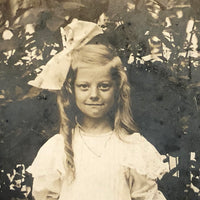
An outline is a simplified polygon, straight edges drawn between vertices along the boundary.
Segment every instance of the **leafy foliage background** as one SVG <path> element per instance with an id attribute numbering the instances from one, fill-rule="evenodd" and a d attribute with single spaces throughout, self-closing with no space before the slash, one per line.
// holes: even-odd
<path id="1" fill-rule="evenodd" d="M 160 189 L 169 200 L 195 200 L 200 199 L 200 150 L 199 146 L 200 142 L 200 80 L 199 56 L 200 44 L 200 5 L 199 0 L 92 0 L 0 0 L 0 101 L 1 105 L 0 116 L 0 199 L 7 200 L 14 200 L 31 199 L 31 177 L 25 172 L 25 168 L 30 165 L 41 145 L 50 137 L 59 131 L 59 119 L 56 102 L 56 94 L 27 86 L 27 82 L 35 77 L 38 72 L 36 69 L 47 62 L 50 58 L 62 49 L 59 28 L 68 24 L 74 18 L 97 22 L 103 27 L 110 41 L 116 48 L 126 67 L 128 76 L 132 87 L 132 97 L 134 118 L 140 128 L 141 133 L 162 153 L 167 155 L 170 166 L 170 173 L 166 174 L 159 183 Z"/>

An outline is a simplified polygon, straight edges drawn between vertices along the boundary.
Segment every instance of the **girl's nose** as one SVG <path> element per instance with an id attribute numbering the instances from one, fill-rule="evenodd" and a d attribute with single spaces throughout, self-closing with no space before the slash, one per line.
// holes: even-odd
<path id="1" fill-rule="evenodd" d="M 90 99 L 94 101 L 94 100 L 98 100 L 99 99 L 98 88 L 96 87 L 92 87 L 91 90 L 90 95 Z"/>

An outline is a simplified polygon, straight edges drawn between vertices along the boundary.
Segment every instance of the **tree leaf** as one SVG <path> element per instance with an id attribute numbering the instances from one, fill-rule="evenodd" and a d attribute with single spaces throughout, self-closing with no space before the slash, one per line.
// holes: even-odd
<path id="1" fill-rule="evenodd" d="M 46 11 L 48 9 L 40 8 L 32 8 L 26 11 L 20 16 L 15 20 L 14 25 L 23 25 L 25 26 L 27 24 L 35 24 L 38 20 L 40 16 L 39 14 L 42 12 Z"/>
<path id="2" fill-rule="evenodd" d="M 162 8 L 166 9 L 167 8 L 168 0 L 155 0 L 160 6 Z"/>
<path id="3" fill-rule="evenodd" d="M 18 100 L 24 100 L 28 98 L 33 98 L 39 95 L 42 89 L 37 88 L 35 87 L 31 87 L 27 94 L 25 95 L 20 99 Z"/>
<path id="4" fill-rule="evenodd" d="M 83 4 L 75 2 L 64 2 L 66 3 L 62 3 L 63 8 L 66 10 L 72 10 L 81 8 L 85 7 Z"/>
<path id="5" fill-rule="evenodd" d="M 142 10 L 146 1 L 147 0 L 136 0 L 135 6 L 137 10 Z"/>
<path id="6" fill-rule="evenodd" d="M 5 40 L 1 41 L 0 42 L 0 51 L 7 51 L 11 50 L 16 49 L 17 45 L 17 44 L 16 40 L 12 39 L 10 40 L 3 41 Z"/>
<path id="7" fill-rule="evenodd" d="M 0 4 L 6 3 L 8 1 L 6 0 L 0 0 Z"/>
<path id="8" fill-rule="evenodd" d="M 63 24 L 65 20 L 63 16 L 63 19 L 55 16 L 52 17 L 52 18 L 46 21 L 46 24 L 47 26 L 50 31 L 55 32 L 57 30 L 58 30 L 59 27 Z"/>
<path id="9" fill-rule="evenodd" d="M 200 87 L 200 82 L 196 82 L 196 83 L 189 84 L 188 87 L 189 88 L 191 88 Z"/>
<path id="10" fill-rule="evenodd" d="M 166 58 L 162 56 L 157 56 L 165 62 L 167 62 L 167 59 Z"/>

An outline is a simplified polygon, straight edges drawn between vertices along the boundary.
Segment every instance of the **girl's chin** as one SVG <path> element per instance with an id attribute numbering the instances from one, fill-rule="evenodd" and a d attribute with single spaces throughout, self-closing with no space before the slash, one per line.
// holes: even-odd
<path id="1" fill-rule="evenodd" d="M 89 115 L 85 115 L 82 117 L 86 119 L 87 117 L 87 119 L 96 120 L 103 120 L 101 119 L 107 120 L 107 115 L 99 115 L 99 113 L 94 113 Z"/>

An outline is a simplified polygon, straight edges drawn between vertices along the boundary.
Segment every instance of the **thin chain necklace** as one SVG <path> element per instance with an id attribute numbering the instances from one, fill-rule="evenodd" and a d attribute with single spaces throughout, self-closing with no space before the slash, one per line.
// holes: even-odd
<path id="1" fill-rule="evenodd" d="M 94 155 L 99 158 L 101 158 L 106 147 L 108 142 L 111 138 L 113 134 L 113 130 L 112 132 L 107 139 L 104 144 L 104 146 L 101 154 L 96 153 L 87 143 L 84 138 L 81 132 L 80 126 L 79 128 L 78 126 L 79 130 L 79 134 L 83 142 L 89 151 Z"/>

